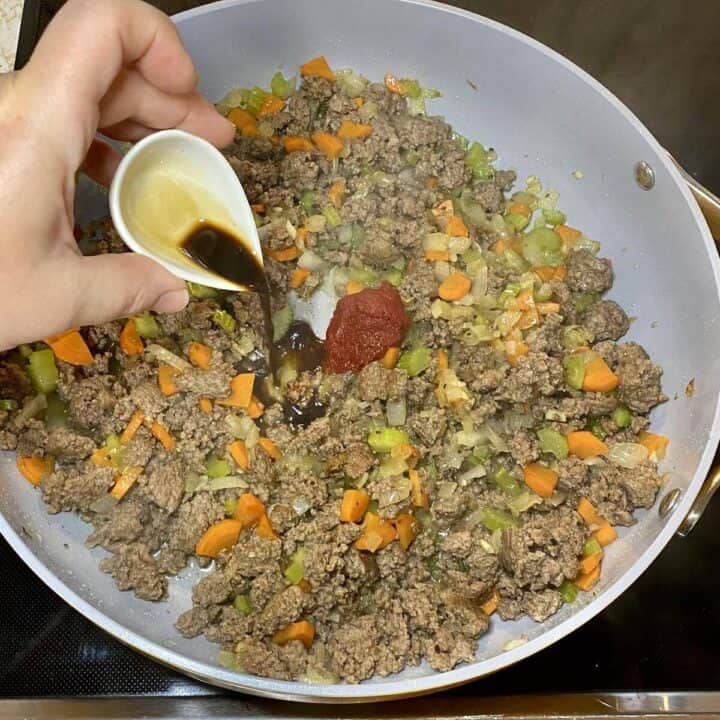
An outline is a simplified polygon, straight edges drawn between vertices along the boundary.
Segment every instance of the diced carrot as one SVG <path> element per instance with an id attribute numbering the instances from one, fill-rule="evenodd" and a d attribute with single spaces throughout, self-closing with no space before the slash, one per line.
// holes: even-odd
<path id="1" fill-rule="evenodd" d="M 233 378 L 230 383 L 231 394 L 228 398 L 220 399 L 215 402 L 221 405 L 235 407 L 240 407 L 246 409 L 249 407 L 252 398 L 252 394 L 255 378 L 255 373 L 240 373 Z"/>
<path id="2" fill-rule="evenodd" d="M 178 369 L 166 363 L 160 363 L 158 369 L 158 386 L 162 394 L 169 397 L 177 393 L 178 391 L 173 378 L 181 372 Z"/>
<path id="3" fill-rule="evenodd" d="M 588 499 L 581 497 L 578 503 L 577 510 L 578 513 L 588 526 L 599 525 L 604 521 L 596 509 Z"/>
<path id="4" fill-rule="evenodd" d="M 508 208 L 509 213 L 522 215 L 529 218 L 532 213 L 532 209 L 527 205 L 523 203 L 516 202 L 511 204 Z"/>
<path id="5" fill-rule="evenodd" d="M 533 291 L 529 289 L 525 289 L 518 293 L 518 295 L 510 299 L 507 303 L 507 309 L 513 311 L 525 311 L 534 307 Z"/>
<path id="6" fill-rule="evenodd" d="M 491 246 L 491 250 L 496 254 L 501 254 L 505 252 L 508 248 L 507 243 L 503 239 L 499 239 Z"/>
<path id="7" fill-rule="evenodd" d="M 265 451 L 267 455 L 276 460 L 281 458 L 282 454 L 280 450 L 274 442 L 270 438 L 266 437 L 260 437 L 258 440 L 258 445 Z"/>
<path id="8" fill-rule="evenodd" d="M 286 136 L 283 140 L 284 149 L 289 153 L 300 151 L 307 151 L 311 152 L 316 149 L 312 142 L 308 138 L 300 136 Z"/>
<path id="9" fill-rule="evenodd" d="M 259 131 L 256 124 L 248 124 L 242 128 L 240 132 L 243 137 L 255 137 L 259 135 Z"/>
<path id="10" fill-rule="evenodd" d="M 200 398 L 199 403 L 199 407 L 201 411 L 205 414 L 211 414 L 213 407 L 212 401 L 208 398 Z"/>
<path id="11" fill-rule="evenodd" d="M 246 445 L 243 440 L 235 440 L 227 446 L 228 451 L 235 462 L 243 471 L 248 472 L 250 468 L 249 457 Z"/>
<path id="12" fill-rule="evenodd" d="M 267 540 L 274 539 L 278 539 L 279 535 L 275 532 L 267 515 L 263 514 L 258 522 L 256 529 L 257 536 Z"/>
<path id="13" fill-rule="evenodd" d="M 601 520 L 599 527 L 592 535 L 602 547 L 609 545 L 617 539 L 617 533 L 612 525 L 607 520 Z"/>
<path id="14" fill-rule="evenodd" d="M 132 466 L 123 469 L 120 474 L 116 477 L 114 485 L 110 491 L 110 495 L 116 499 L 121 500 L 142 474 L 143 470 L 143 466 Z"/>
<path id="15" fill-rule="evenodd" d="M 330 68 L 325 57 L 321 55 L 310 60 L 300 66 L 300 72 L 303 77 L 309 77 L 313 76 L 318 77 L 322 77 L 328 80 L 333 81 L 335 78 L 334 74 Z"/>
<path id="16" fill-rule="evenodd" d="M 545 282 L 550 282 L 555 279 L 556 275 L 557 268 L 553 266 L 538 266 L 531 269 L 539 278 Z"/>
<path id="17" fill-rule="evenodd" d="M 306 268 L 296 267 L 291 273 L 289 281 L 290 287 L 295 289 L 300 287 L 310 275 L 310 270 Z"/>
<path id="18" fill-rule="evenodd" d="M 253 396 L 248 407 L 246 411 L 248 415 L 251 419 L 257 419 L 261 417 L 264 411 L 264 405 L 254 396 Z"/>
<path id="19" fill-rule="evenodd" d="M 665 436 L 644 431 L 639 434 L 638 443 L 646 447 L 651 457 L 659 461 L 664 459 L 669 442 L 669 438 Z"/>
<path id="20" fill-rule="evenodd" d="M 281 249 L 268 249 L 265 251 L 267 255 L 280 262 L 287 262 L 295 259 L 301 255 L 299 248 L 295 245 L 291 245 Z"/>
<path id="21" fill-rule="evenodd" d="M 389 347 L 383 357 L 379 361 L 381 365 L 387 369 L 393 369 L 396 365 L 400 355 L 400 347 Z"/>
<path id="22" fill-rule="evenodd" d="M 345 294 L 350 295 L 358 293 L 365 289 L 365 285 L 358 281 L 349 280 L 345 287 Z"/>
<path id="23" fill-rule="evenodd" d="M 600 563 L 603 556 L 603 552 L 599 552 L 592 555 L 584 557 L 579 564 L 581 574 L 588 574 L 594 570 Z"/>
<path id="24" fill-rule="evenodd" d="M 345 192 L 346 186 L 344 179 L 340 178 L 333 182 L 328 191 L 328 197 L 335 208 L 340 208 L 343 200 L 343 196 Z"/>
<path id="25" fill-rule="evenodd" d="M 212 349 L 206 345 L 198 342 L 191 342 L 188 347 L 188 355 L 192 364 L 204 370 L 208 369 L 210 365 L 212 357 Z"/>
<path id="26" fill-rule="evenodd" d="M 81 334 L 77 328 L 74 328 L 61 333 L 47 338 L 43 341 L 50 346 L 55 356 L 60 360 L 73 365 L 89 365 L 94 363 L 94 358 Z"/>
<path id="27" fill-rule="evenodd" d="M 384 83 L 387 90 L 392 93 L 402 95 L 407 95 L 407 89 L 403 83 L 390 73 L 386 73 L 384 77 Z"/>
<path id="28" fill-rule="evenodd" d="M 516 323 L 515 327 L 520 330 L 525 330 L 538 325 L 539 323 L 539 315 L 536 307 L 534 305 L 523 312 L 520 318 Z"/>
<path id="29" fill-rule="evenodd" d="M 355 97 L 352 101 L 353 106 L 357 109 L 358 109 L 363 106 L 364 102 L 364 98 L 360 97 Z"/>
<path id="30" fill-rule="evenodd" d="M 227 116 L 228 119 L 237 129 L 242 131 L 247 126 L 256 126 L 256 119 L 248 110 L 238 107 L 230 110 Z"/>
<path id="31" fill-rule="evenodd" d="M 575 244 L 577 240 L 582 234 L 582 232 L 574 228 L 559 223 L 554 229 L 556 233 L 560 236 L 563 242 L 563 246 L 566 250 L 572 248 Z"/>
<path id="32" fill-rule="evenodd" d="M 176 446 L 176 441 L 167 428 L 162 423 L 155 421 L 151 424 L 150 429 L 151 433 L 158 439 L 167 451 L 173 451 Z"/>
<path id="33" fill-rule="evenodd" d="M 419 459 L 419 453 L 415 447 L 409 443 L 403 443 L 394 447 L 391 452 L 391 456 L 400 458 L 406 461 L 414 461 Z"/>
<path id="34" fill-rule="evenodd" d="M 410 481 L 410 496 L 413 506 L 426 508 L 428 505 L 428 497 L 423 487 L 421 479 L 418 471 L 412 468 L 408 473 Z"/>
<path id="35" fill-rule="evenodd" d="M 500 596 L 497 590 L 494 590 L 490 598 L 480 605 L 481 609 L 488 616 L 493 614 L 497 609 L 500 600 Z"/>
<path id="36" fill-rule="evenodd" d="M 547 315 L 555 313 L 559 313 L 561 308 L 560 304 L 555 302 L 541 302 L 536 304 L 536 308 L 537 312 L 541 315 Z"/>
<path id="37" fill-rule="evenodd" d="M 441 217 L 448 218 L 452 217 L 454 213 L 454 208 L 452 199 L 447 199 L 438 204 L 436 207 L 431 210 L 432 214 L 437 217 Z"/>
<path id="38" fill-rule="evenodd" d="M 265 508 L 264 504 L 258 497 L 251 493 L 243 493 L 238 499 L 236 508 L 234 514 L 234 518 L 242 523 L 243 528 L 253 527 L 257 525 L 265 514 Z"/>
<path id="39" fill-rule="evenodd" d="M 114 464 L 112 455 L 107 447 L 103 446 L 103 447 L 98 448 L 91 454 L 90 459 L 93 464 L 99 467 L 112 467 Z"/>
<path id="40" fill-rule="evenodd" d="M 356 541 L 355 546 L 358 550 L 366 550 L 373 553 L 391 543 L 397 536 L 397 532 L 392 524 L 375 513 L 367 512 L 362 527 L 362 533 Z"/>
<path id="41" fill-rule="evenodd" d="M 340 520 L 343 522 L 358 522 L 362 519 L 369 504 L 369 496 L 365 490 L 361 490 L 349 489 L 344 492 L 341 504 L 340 513 Z"/>
<path id="42" fill-rule="evenodd" d="M 266 212 L 266 208 L 265 204 L 261 203 L 254 203 L 256 204 L 251 204 L 251 209 L 256 213 L 260 215 L 264 214 Z"/>
<path id="43" fill-rule="evenodd" d="M 619 378 L 601 357 L 596 356 L 587 364 L 584 375 L 582 388 L 586 391 L 603 392 L 608 392 L 615 389 L 619 384 Z"/>
<path id="44" fill-rule="evenodd" d="M 406 550 L 417 536 L 417 520 L 410 514 L 404 513 L 399 515 L 394 519 L 393 523 L 397 532 L 398 540 L 403 550 Z"/>
<path id="45" fill-rule="evenodd" d="M 51 474 L 54 470 L 54 457 L 50 455 L 46 455 L 42 457 L 22 456 L 16 458 L 16 464 L 19 471 L 28 482 L 35 486 L 39 485 L 44 477 Z"/>
<path id="46" fill-rule="evenodd" d="M 308 235 L 308 231 L 306 227 L 301 227 L 296 229 L 296 241 L 299 241 L 300 247 L 304 247 L 304 243 Z"/>
<path id="47" fill-rule="evenodd" d="M 458 215 L 452 215 L 450 218 L 444 230 L 446 234 L 455 237 L 468 237 L 469 233 L 468 229 L 461 217 Z"/>
<path id="48" fill-rule="evenodd" d="M 260 117 L 274 114 L 283 110 L 285 103 L 281 98 L 272 94 L 268 94 L 263 101 L 259 109 L 258 114 Z"/>
<path id="49" fill-rule="evenodd" d="M 449 251 L 445 250 L 425 250 L 424 255 L 425 259 L 431 261 L 449 261 L 450 257 Z"/>
<path id="50" fill-rule="evenodd" d="M 337 137 L 342 140 L 349 139 L 362 139 L 367 137 L 372 134 L 373 130 L 372 125 L 343 120 L 337 132 Z"/>
<path id="51" fill-rule="evenodd" d="M 438 293 L 440 298 L 447 301 L 454 301 L 463 298 L 471 290 L 471 282 L 468 277 L 457 271 L 453 271 L 440 285 L 438 289 Z"/>
<path id="52" fill-rule="evenodd" d="M 587 431 L 574 431 L 566 435 L 569 453 L 583 459 L 594 457 L 606 454 L 609 450 L 608 446 L 604 442 L 591 432 Z"/>
<path id="53" fill-rule="evenodd" d="M 558 481 L 558 474 L 552 469 L 538 463 L 533 463 L 523 467 L 524 479 L 529 488 L 538 495 L 544 498 L 548 498 L 552 496 Z"/>
<path id="54" fill-rule="evenodd" d="M 574 583 L 580 590 L 588 591 L 596 584 L 600 577 L 601 569 L 601 565 L 599 562 L 596 567 L 587 574 L 580 574 L 575 578 Z"/>
<path id="55" fill-rule="evenodd" d="M 437 371 L 438 373 L 448 369 L 449 365 L 449 359 L 447 351 L 443 348 L 439 348 L 437 352 L 436 361 Z"/>
<path id="56" fill-rule="evenodd" d="M 509 340 L 505 342 L 505 350 L 507 359 L 511 366 L 516 367 L 520 357 L 528 355 L 529 351 L 528 345 L 522 341 Z"/>
<path id="57" fill-rule="evenodd" d="M 555 275 L 555 279 L 557 280 L 561 280 L 565 278 L 567 274 L 567 270 L 565 266 L 558 266 L 556 269 Z"/>
<path id="58" fill-rule="evenodd" d="M 315 635 L 315 629 L 311 622 L 304 620 L 301 621 L 292 623 L 274 633 L 273 638 L 274 643 L 281 646 L 296 640 L 302 642 L 308 650 L 312 646 Z"/>
<path id="59" fill-rule="evenodd" d="M 120 440 L 122 444 L 126 444 L 130 442 L 139 428 L 143 424 L 145 417 L 143 412 L 138 409 L 132 415 L 121 435 Z"/>
<path id="60" fill-rule="evenodd" d="M 243 526 L 238 520 L 232 519 L 225 519 L 217 522 L 210 526 L 200 538 L 197 542 L 195 548 L 195 554 L 199 556 L 217 558 L 222 551 L 231 549 L 236 544 Z"/>
<path id="61" fill-rule="evenodd" d="M 133 357 L 142 353 L 144 349 L 144 345 L 137 332 L 134 319 L 130 318 L 126 323 L 120 334 L 119 340 L 121 348 L 126 355 Z"/>
<path id="62" fill-rule="evenodd" d="M 313 141 L 319 150 L 330 160 L 337 158 L 342 151 L 344 146 L 342 141 L 337 136 L 323 132 L 316 132 L 311 136 Z"/>

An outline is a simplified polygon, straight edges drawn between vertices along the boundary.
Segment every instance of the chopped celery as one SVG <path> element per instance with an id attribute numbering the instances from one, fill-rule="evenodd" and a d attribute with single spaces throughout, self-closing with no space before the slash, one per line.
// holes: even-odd
<path id="1" fill-rule="evenodd" d="M 329 206 L 324 208 L 322 212 L 328 222 L 332 227 L 336 227 L 340 225 L 342 221 L 339 213 L 336 208 Z"/>
<path id="2" fill-rule="evenodd" d="M 216 324 L 229 333 L 233 333 L 236 327 L 236 320 L 228 312 L 218 309 L 213 312 L 212 319 Z"/>
<path id="3" fill-rule="evenodd" d="M 193 328 L 181 328 L 177 333 L 181 344 L 188 344 L 191 342 L 201 342 L 203 338 L 200 332 Z"/>
<path id="4" fill-rule="evenodd" d="M 28 359 L 33 352 L 33 350 L 31 346 L 27 344 L 21 344 L 18 349 L 23 358 Z"/>
<path id="5" fill-rule="evenodd" d="M 408 112 L 411 116 L 426 115 L 426 110 L 425 101 L 422 95 L 418 97 L 406 97 L 406 101 Z"/>
<path id="6" fill-rule="evenodd" d="M 468 139 L 464 136 L 458 133 L 452 133 L 452 139 L 453 143 L 458 147 L 463 150 L 467 150 L 469 143 Z"/>
<path id="7" fill-rule="evenodd" d="M 158 337 L 163 333 L 155 317 L 148 312 L 133 317 L 137 332 L 140 337 L 147 339 L 153 339 Z"/>
<path id="8" fill-rule="evenodd" d="M 587 556 L 591 556 L 602 552 L 602 548 L 599 542 L 596 538 L 590 538 L 585 544 L 583 548 L 583 555 L 587 557 Z"/>
<path id="9" fill-rule="evenodd" d="M 591 306 L 599 301 L 600 297 L 599 293 L 595 292 L 588 292 L 579 296 L 575 301 L 574 305 L 576 312 L 580 313 L 586 310 Z"/>
<path id="10" fill-rule="evenodd" d="M 216 103 L 216 107 L 219 113 L 226 116 L 230 110 L 236 107 L 241 107 L 246 105 L 249 93 L 249 90 L 245 89 L 238 89 L 236 88 L 229 91 L 221 100 Z"/>
<path id="11" fill-rule="evenodd" d="M 542 211 L 544 219 L 547 224 L 552 226 L 564 224 L 566 220 L 566 215 L 562 211 L 555 209 L 545 209 Z"/>
<path id="12" fill-rule="evenodd" d="M 286 100 L 293 95 L 296 89 L 296 76 L 286 79 L 279 70 L 272 77 L 270 86 L 273 94 L 284 100 Z"/>
<path id="13" fill-rule="evenodd" d="M 249 615 L 252 613 L 253 609 L 252 605 L 248 596 L 243 594 L 236 596 L 233 602 L 233 606 L 235 610 L 244 615 Z"/>
<path id="14" fill-rule="evenodd" d="M 508 249 L 503 252 L 502 257 L 505 264 L 512 272 L 519 273 L 523 273 L 528 270 L 528 263 L 524 258 L 512 249 Z"/>
<path id="15" fill-rule="evenodd" d="M 587 361 L 584 354 L 575 354 L 566 358 L 564 363 L 565 369 L 565 379 L 567 384 L 572 388 L 578 390 L 582 389 Z"/>
<path id="16" fill-rule="evenodd" d="M 47 395 L 47 407 L 45 411 L 44 419 L 45 425 L 48 430 L 52 430 L 66 426 L 68 421 L 67 409 L 67 404 L 58 396 L 55 391 Z"/>
<path id="17" fill-rule="evenodd" d="M 614 423 L 620 428 L 626 428 L 632 423 L 632 414 L 626 406 L 620 406 L 614 410 L 611 416 Z"/>
<path id="18" fill-rule="evenodd" d="M 431 99 L 436 99 L 442 97 L 442 92 L 436 89 L 430 88 L 422 88 L 422 94 L 424 98 Z"/>
<path id="19" fill-rule="evenodd" d="M 508 502 L 507 506 L 515 516 L 527 511 L 536 505 L 542 503 L 542 498 L 533 492 L 525 490 Z"/>
<path id="20" fill-rule="evenodd" d="M 522 491 L 522 490 L 518 482 L 505 467 L 501 467 L 492 474 L 492 478 L 498 487 L 503 491 L 513 497 L 517 497 Z"/>
<path id="21" fill-rule="evenodd" d="M 509 213 L 503 217 L 505 222 L 513 229 L 518 231 L 522 231 L 529 223 L 529 219 L 524 215 L 517 213 Z"/>
<path id="22" fill-rule="evenodd" d="M 552 454 L 560 461 L 568 456 L 568 443 L 565 437 L 559 432 L 552 428 L 546 427 L 537 431 L 541 452 Z"/>
<path id="23" fill-rule="evenodd" d="M 299 198 L 298 202 L 300 206 L 304 209 L 307 214 L 311 214 L 313 208 L 315 204 L 315 193 L 309 190 L 305 190 L 307 191 L 302 192 Z"/>
<path id="24" fill-rule="evenodd" d="M 563 347 L 567 350 L 573 350 L 587 344 L 590 339 L 587 332 L 582 328 L 578 326 L 569 326 L 563 329 L 562 341 Z"/>
<path id="25" fill-rule="evenodd" d="M 523 239 L 523 254 L 533 267 L 546 266 L 558 266 L 563 263 L 562 246 L 562 238 L 554 231 L 545 227 L 541 227 L 533 230 L 525 235 Z"/>
<path id="26" fill-rule="evenodd" d="M 384 274 L 383 278 L 393 286 L 398 287 L 402 283 L 403 277 L 403 273 L 401 270 L 393 269 Z"/>
<path id="27" fill-rule="evenodd" d="M 496 530 L 503 530 L 518 526 L 518 521 L 510 514 L 494 508 L 484 508 L 482 515 L 482 522 L 485 527 L 492 532 Z"/>
<path id="28" fill-rule="evenodd" d="M 306 552 L 305 548 L 300 547 L 291 555 L 289 563 L 284 573 L 286 579 L 292 584 L 296 585 L 303 579 L 305 570 L 305 562 Z"/>
<path id="29" fill-rule="evenodd" d="M 397 368 L 405 371 L 411 377 L 417 376 L 429 367 L 431 363 L 431 352 L 429 348 L 425 347 L 418 347 L 402 353 L 397 364 Z"/>
<path id="30" fill-rule="evenodd" d="M 412 149 L 405 152 L 405 159 L 406 163 L 412 167 L 416 166 L 419 160 L 419 155 L 417 151 Z"/>
<path id="31" fill-rule="evenodd" d="M 38 392 L 47 394 L 53 392 L 57 385 L 59 375 L 55 363 L 54 354 L 51 349 L 32 351 L 28 357 L 28 373 L 35 388 Z"/>
<path id="32" fill-rule="evenodd" d="M 353 268 L 349 270 L 348 277 L 349 279 L 360 283 L 366 286 L 371 286 L 376 284 L 378 280 L 378 276 L 375 271 L 365 268 Z"/>
<path id="33" fill-rule="evenodd" d="M 606 433 L 602 427 L 599 419 L 595 418 L 588 418 L 587 429 L 594 435 L 602 441 L 606 437 Z"/>
<path id="34" fill-rule="evenodd" d="M 206 462 L 205 469 L 205 473 L 210 479 L 225 477 L 230 474 L 231 470 L 230 464 L 227 460 L 219 458 L 211 458 Z"/>
<path id="35" fill-rule="evenodd" d="M 227 669 L 237 670 L 239 666 L 238 665 L 237 657 L 235 653 L 231 651 L 225 650 L 220 650 L 218 653 L 217 660 L 219 665 Z"/>
<path id="36" fill-rule="evenodd" d="M 399 82 L 403 89 L 406 96 L 410 98 L 418 98 L 422 97 L 422 89 L 418 81 L 412 79 L 402 78 Z"/>
<path id="37" fill-rule="evenodd" d="M 406 432 L 394 427 L 385 427 L 372 429 L 368 435 L 368 443 L 375 453 L 387 453 L 397 446 L 405 444 L 409 444 L 409 438 Z"/>
<path id="38" fill-rule="evenodd" d="M 511 282 L 506 284 L 499 296 L 497 302 L 500 307 L 505 307 L 508 301 L 512 299 L 517 296 L 521 289 L 520 283 Z"/>
<path id="39" fill-rule="evenodd" d="M 466 153 L 465 160 L 466 165 L 474 171 L 477 166 L 487 163 L 487 152 L 483 146 L 483 145 L 478 142 L 473 142 Z"/>
<path id="40" fill-rule="evenodd" d="M 18 408 L 18 404 L 16 400 L 12 399 L 2 399 L 0 402 L 0 411 L 9 411 L 14 410 Z"/>
<path id="41" fill-rule="evenodd" d="M 277 342 L 285 335 L 293 320 L 293 312 L 292 307 L 288 304 L 279 309 L 272 315 L 273 337 L 273 342 Z"/>
<path id="42" fill-rule="evenodd" d="M 570 604 L 574 602 L 577 598 L 579 592 L 577 587 L 569 580 L 564 580 L 559 589 L 560 594 L 564 602 Z"/>
<path id="43" fill-rule="evenodd" d="M 247 110 L 256 115 L 257 115 L 268 94 L 265 90 L 256 86 L 249 91 L 247 102 Z"/>
<path id="44" fill-rule="evenodd" d="M 485 463 L 491 457 L 492 453 L 491 448 L 487 445 L 479 445 L 474 448 L 471 457 L 476 459 L 480 463 Z"/>
<path id="45" fill-rule="evenodd" d="M 238 501 L 234 498 L 230 498 L 224 501 L 224 505 L 225 515 L 228 517 L 232 517 L 235 513 L 237 506 Z"/>
<path id="46" fill-rule="evenodd" d="M 202 285 L 202 284 L 191 282 L 187 282 L 189 294 L 196 298 L 201 299 L 217 297 L 218 293 L 216 289 Z"/>

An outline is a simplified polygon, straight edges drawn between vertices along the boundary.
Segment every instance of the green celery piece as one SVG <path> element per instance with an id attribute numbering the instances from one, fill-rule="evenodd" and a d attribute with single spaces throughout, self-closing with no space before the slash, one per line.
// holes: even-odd
<path id="1" fill-rule="evenodd" d="M 614 423 L 620 428 L 625 428 L 631 425 L 633 415 L 626 406 L 620 406 L 614 410 L 611 416 Z"/>
<path id="2" fill-rule="evenodd" d="M 506 468 L 502 467 L 493 473 L 492 478 L 498 487 L 504 492 L 508 494 L 512 497 L 517 497 L 522 491 L 522 489 L 517 481 Z"/>
<path id="3" fill-rule="evenodd" d="M 478 142 L 473 142 L 466 153 L 465 160 L 466 165 L 473 170 L 479 165 L 487 162 L 487 153 L 483 145 Z"/>
<path id="4" fill-rule="evenodd" d="M 550 300 L 553 294 L 553 290 L 550 283 L 543 282 L 539 288 L 534 292 L 534 298 L 536 302 L 546 302 Z"/>
<path id="5" fill-rule="evenodd" d="M 504 216 L 504 221 L 513 229 L 517 231 L 521 231 L 529 224 L 529 219 L 525 215 L 518 213 L 509 213 Z"/>
<path id="6" fill-rule="evenodd" d="M 423 96 L 422 89 L 418 81 L 411 79 L 404 78 L 399 81 L 405 91 L 405 96 L 412 98 L 419 98 Z"/>
<path id="7" fill-rule="evenodd" d="M 265 90 L 256 86 L 250 90 L 247 102 L 247 110 L 256 115 L 257 115 L 268 94 Z"/>
<path id="8" fill-rule="evenodd" d="M 429 348 L 425 347 L 417 347 L 413 349 L 402 353 L 397 364 L 397 368 L 405 371 L 411 377 L 417 376 L 429 367 L 431 363 L 431 352 Z"/>
<path id="9" fill-rule="evenodd" d="M 2 399 L 0 402 L 0 411 L 10 411 L 18 409 L 18 404 L 16 400 L 12 399 Z"/>
<path id="10" fill-rule="evenodd" d="M 224 501 L 224 507 L 225 513 L 227 517 L 232 517 L 237 509 L 237 499 L 233 498 L 230 498 Z"/>
<path id="11" fill-rule="evenodd" d="M 403 272 L 400 270 L 394 269 L 396 270 L 391 270 L 384 274 L 383 278 L 392 285 L 398 287 L 402 283 L 403 277 Z"/>
<path id="12" fill-rule="evenodd" d="M 566 220 L 566 215 L 562 211 L 555 209 L 549 210 L 543 210 L 543 216 L 546 223 L 552 226 L 565 224 Z"/>
<path id="13" fill-rule="evenodd" d="M 480 464 L 484 463 L 489 460 L 492 455 L 491 448 L 487 445 L 479 445 L 475 447 L 471 456 L 475 458 Z"/>
<path id="14" fill-rule="evenodd" d="M 49 394 L 55 390 L 58 382 L 59 374 L 55 363 L 54 354 L 51 349 L 32 351 L 28 357 L 28 373 L 35 389 L 41 393 Z"/>
<path id="15" fill-rule="evenodd" d="M 213 298 L 218 296 L 217 290 L 213 288 L 205 286 L 201 284 L 192 282 L 187 282 L 188 290 L 191 296 L 200 299 Z"/>
<path id="16" fill-rule="evenodd" d="M 559 591 L 564 602 L 568 604 L 571 604 L 577 599 L 579 592 L 578 588 L 569 580 L 565 580 L 560 586 Z"/>
<path id="17" fill-rule="evenodd" d="M 375 453 L 388 453 L 397 446 L 409 443 L 409 438 L 406 432 L 394 427 L 375 428 L 369 432 L 367 442 Z"/>
<path id="18" fill-rule="evenodd" d="M 587 429 L 594 435 L 601 440 L 605 440 L 606 434 L 601 425 L 599 419 L 595 418 L 588 418 Z"/>
<path id="19" fill-rule="evenodd" d="M 236 596 L 233 602 L 234 609 L 243 615 L 249 615 L 252 613 L 253 609 L 252 605 L 248 596 L 246 595 L 242 594 Z"/>
<path id="20" fill-rule="evenodd" d="M 51 431 L 58 428 L 66 426 L 68 421 L 68 417 L 67 412 L 68 410 L 66 402 L 60 398 L 55 391 L 47 395 L 47 406 L 45 410 L 44 420 L 46 428 Z"/>
<path id="21" fill-rule="evenodd" d="M 405 160 L 408 165 L 412 167 L 416 166 L 419 160 L 419 153 L 415 150 L 410 149 L 405 154 Z"/>
<path id="22" fill-rule="evenodd" d="M 329 206 L 324 208 L 322 212 L 328 222 L 332 227 L 336 227 L 340 225 L 342 221 L 339 213 L 336 208 Z"/>
<path id="23" fill-rule="evenodd" d="M 587 332 L 582 328 L 578 326 L 568 326 L 563 331 L 562 343 L 564 348 L 568 350 L 573 350 L 576 348 L 587 344 L 589 339 Z"/>
<path id="24" fill-rule="evenodd" d="M 23 344 L 18 347 L 20 353 L 25 359 L 29 358 L 33 351 L 32 347 L 28 344 Z"/>
<path id="25" fill-rule="evenodd" d="M 303 579 L 305 570 L 305 562 L 306 552 L 305 548 L 301 547 L 294 552 L 290 558 L 290 561 L 284 573 L 286 579 L 292 584 L 296 585 Z"/>
<path id="26" fill-rule="evenodd" d="M 518 295 L 521 289 L 520 283 L 508 282 L 498 297 L 498 305 L 504 308 L 508 301 L 512 299 Z"/>
<path id="27" fill-rule="evenodd" d="M 205 471 L 208 477 L 212 479 L 225 477 L 230 474 L 231 470 L 230 464 L 227 460 L 219 458 L 211 458 L 206 462 Z"/>
<path id="28" fill-rule="evenodd" d="M 296 89 L 296 76 L 286 79 L 279 70 L 272 76 L 270 88 L 273 94 L 284 100 L 286 100 L 293 95 Z"/>
<path id="29" fill-rule="evenodd" d="M 213 312 L 212 319 L 214 322 L 228 333 L 233 333 L 236 327 L 236 320 L 228 312 L 218 309 Z"/>
<path id="30" fill-rule="evenodd" d="M 512 271 L 519 274 L 525 272 L 528 268 L 528 263 L 524 258 L 512 249 L 508 249 L 503 252 L 502 257 L 507 267 Z"/>
<path id="31" fill-rule="evenodd" d="M 576 354 L 566 357 L 564 364 L 565 366 L 565 379 L 567 384 L 572 388 L 579 390 L 582 388 L 587 360 L 584 353 L 580 354 Z"/>
<path id="32" fill-rule="evenodd" d="M 562 460 L 568 456 L 568 443 L 565 437 L 559 432 L 552 428 L 546 427 L 537 431 L 540 447 L 543 452 L 553 454 L 558 460 Z"/>
<path id="33" fill-rule="evenodd" d="M 562 239 L 554 230 L 544 227 L 538 227 L 523 236 L 523 255 L 533 267 L 546 266 L 558 266 L 563 264 L 562 245 Z"/>
<path id="34" fill-rule="evenodd" d="M 602 548 L 600 544 L 596 538 L 590 538 L 585 544 L 583 548 L 583 554 L 585 557 L 594 555 L 602 552 Z"/>
<path id="35" fill-rule="evenodd" d="M 298 203 L 308 215 L 312 213 L 312 210 L 315 204 L 315 193 L 309 190 L 305 190 L 307 191 L 302 192 L 299 198 Z"/>
<path id="36" fill-rule="evenodd" d="M 452 133 L 452 140 L 455 145 L 461 149 L 467 151 L 469 143 L 468 139 L 464 136 L 457 133 Z"/>
<path id="37" fill-rule="evenodd" d="M 586 310 L 594 304 L 599 301 L 600 297 L 599 293 L 593 292 L 589 292 L 581 295 L 576 299 L 574 305 L 576 312 L 580 313 Z"/>
<path id="38" fill-rule="evenodd" d="M 519 526 L 518 521 L 510 514 L 494 508 L 485 508 L 483 511 L 482 522 L 485 527 L 492 532 L 498 530 L 503 530 Z"/>
<path id="39" fill-rule="evenodd" d="M 139 336 L 146 339 L 153 339 L 158 337 L 162 334 L 162 330 L 155 317 L 148 312 L 146 312 L 134 317 L 135 326 Z"/>

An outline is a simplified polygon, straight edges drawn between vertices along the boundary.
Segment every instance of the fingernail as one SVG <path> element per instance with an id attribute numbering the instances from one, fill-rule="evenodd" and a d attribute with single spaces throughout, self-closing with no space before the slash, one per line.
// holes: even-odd
<path id="1" fill-rule="evenodd" d="M 178 312 L 184 308 L 189 302 L 189 295 L 187 289 L 183 288 L 167 292 L 160 297 L 152 308 L 155 312 L 162 313 L 169 313 Z"/>

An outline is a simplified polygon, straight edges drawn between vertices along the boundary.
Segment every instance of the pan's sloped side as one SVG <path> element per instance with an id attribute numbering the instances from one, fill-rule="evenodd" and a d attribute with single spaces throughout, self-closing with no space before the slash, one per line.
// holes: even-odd
<path id="1" fill-rule="evenodd" d="M 630 333 L 665 367 L 664 389 L 672 399 L 653 416 L 657 429 L 673 438 L 667 465 L 672 485 L 684 491 L 679 505 L 664 521 L 651 510 L 609 550 L 598 590 L 539 626 L 528 620 L 512 623 L 493 622 L 493 632 L 481 639 L 477 661 L 440 675 L 423 666 L 358 685 L 315 686 L 250 677 L 215 667 L 215 648 L 204 641 L 184 641 L 171 629 L 174 618 L 189 606 L 190 571 L 171 582 L 169 603 L 153 606 L 117 592 L 109 579 L 97 570 L 97 557 L 82 545 L 87 530 L 77 518 L 62 515 L 47 519 L 39 498 L 14 471 L 9 457 L 0 466 L 0 529 L 33 570 L 58 593 L 95 622 L 134 647 L 199 679 L 261 695 L 318 702 L 363 701 L 403 697 L 449 687 L 501 669 L 549 645 L 595 615 L 636 579 L 668 541 L 686 513 L 710 465 L 718 435 L 718 391 L 720 387 L 719 277 L 717 256 L 707 228 L 682 181 L 650 134 L 616 99 L 568 61 L 514 31 L 456 9 L 413 0 L 365 0 L 361 3 L 339 3 L 332 0 L 230 0 L 178 15 L 178 27 L 199 68 L 202 90 L 215 99 L 232 87 L 265 82 L 277 68 L 294 74 L 299 63 L 323 52 L 334 67 L 352 66 L 375 80 L 387 72 L 419 78 L 424 86 L 440 88 L 445 95 L 430 110 L 445 115 L 458 131 L 499 150 L 501 166 L 517 168 L 520 177 L 533 173 L 561 192 L 563 209 L 589 236 L 599 240 L 617 268 L 613 296 L 637 318 Z M 639 189 L 632 170 L 639 159 L 654 167 L 656 183 L 652 192 Z M 507 641 L 522 635 L 526 644 L 504 652 Z M 688 399 L 682 389 L 694 376 L 696 395 Z M 80 209 L 90 211 L 91 197 L 80 197 Z"/>

